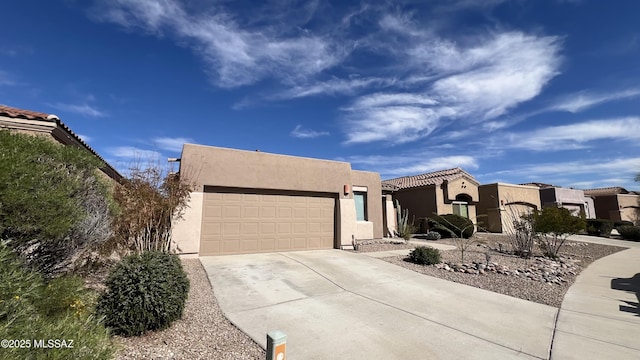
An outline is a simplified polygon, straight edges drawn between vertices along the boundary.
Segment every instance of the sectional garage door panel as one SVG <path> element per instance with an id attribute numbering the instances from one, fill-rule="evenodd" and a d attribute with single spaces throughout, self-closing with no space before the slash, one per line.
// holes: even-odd
<path id="1" fill-rule="evenodd" d="M 332 249 L 334 244 L 334 215 L 335 199 L 327 197 L 263 194 L 229 193 L 212 192 L 204 195 L 201 243 L 200 248 L 200 255 L 218 255 L 320 249 Z"/>

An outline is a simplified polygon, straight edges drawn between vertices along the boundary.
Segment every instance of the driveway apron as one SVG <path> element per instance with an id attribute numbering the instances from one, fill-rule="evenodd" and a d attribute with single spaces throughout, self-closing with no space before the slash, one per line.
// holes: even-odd
<path id="1" fill-rule="evenodd" d="M 291 359 L 548 359 L 557 312 L 555 308 L 420 274 L 368 256 L 337 250 L 312 251 L 225 256 L 200 258 L 210 280 L 221 308 L 230 320 L 262 346 L 266 348 L 266 333 L 273 330 L 281 330 L 287 334 L 287 357 Z"/>

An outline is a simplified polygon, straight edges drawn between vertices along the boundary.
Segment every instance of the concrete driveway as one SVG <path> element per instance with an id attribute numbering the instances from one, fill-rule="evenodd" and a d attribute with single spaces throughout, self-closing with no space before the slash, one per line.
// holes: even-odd
<path id="1" fill-rule="evenodd" d="M 222 310 L 229 319 L 262 346 L 266 348 L 266 332 L 279 329 L 287 334 L 287 354 L 289 359 L 491 359 L 531 358 L 547 359 L 549 355 L 557 309 L 547 306 L 419 274 L 368 256 L 337 250 L 313 251 L 210 257 L 200 258 L 209 277 Z"/>

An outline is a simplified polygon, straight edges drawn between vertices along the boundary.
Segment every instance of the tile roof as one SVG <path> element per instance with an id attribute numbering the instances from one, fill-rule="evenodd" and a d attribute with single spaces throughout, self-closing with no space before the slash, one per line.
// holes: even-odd
<path id="1" fill-rule="evenodd" d="M 89 151 L 103 162 L 108 170 L 108 173 L 113 174 L 114 179 L 118 180 L 122 178 L 122 175 L 105 160 L 92 148 L 57 117 L 56 115 L 15 108 L 0 104 L 0 116 L 5 116 L 11 118 L 15 118 L 50 122 L 54 122 Z"/>
<path id="2" fill-rule="evenodd" d="M 531 182 L 527 183 L 523 183 L 518 185 L 531 186 L 542 188 L 557 187 L 557 186 L 550 184 L 534 182 Z"/>
<path id="3" fill-rule="evenodd" d="M 27 110 L 20 109 L 9 107 L 4 105 L 0 105 L 0 114 L 12 118 L 20 118 L 32 120 L 38 120 L 53 121 L 58 117 L 53 118 L 55 115 L 50 116 L 49 114 Z"/>
<path id="4" fill-rule="evenodd" d="M 401 177 L 393 179 L 385 180 L 382 182 L 383 186 L 388 185 L 394 186 L 398 189 L 405 189 L 431 185 L 439 185 L 446 181 L 453 180 L 465 176 L 475 181 L 474 177 L 459 167 L 451 169 L 443 170 L 418 175 Z"/>
<path id="5" fill-rule="evenodd" d="M 590 189 L 584 190 L 585 195 L 599 196 L 608 195 L 624 194 L 628 194 L 632 193 L 622 187 L 607 187 L 605 188 L 600 188 Z"/>
<path id="6" fill-rule="evenodd" d="M 382 190 L 387 191 L 395 191 L 399 189 L 398 187 L 392 184 L 384 182 L 381 183 Z"/>

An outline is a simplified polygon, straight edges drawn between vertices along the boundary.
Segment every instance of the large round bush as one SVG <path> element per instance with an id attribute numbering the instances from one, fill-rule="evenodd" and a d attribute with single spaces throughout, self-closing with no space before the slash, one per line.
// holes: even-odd
<path id="1" fill-rule="evenodd" d="M 174 320 L 181 319 L 189 289 L 189 281 L 177 256 L 160 252 L 146 252 L 140 255 L 131 255 L 124 258 L 113 270 L 106 281 L 107 291 L 101 295 L 98 301 L 98 312 L 105 316 L 105 323 L 117 334 L 128 336 L 140 335 L 149 330 L 159 330 L 167 328 Z"/>

